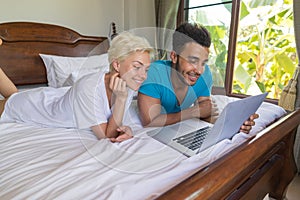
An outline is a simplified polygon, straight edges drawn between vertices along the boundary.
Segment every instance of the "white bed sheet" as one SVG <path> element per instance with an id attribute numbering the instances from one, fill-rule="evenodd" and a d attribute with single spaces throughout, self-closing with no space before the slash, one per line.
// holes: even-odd
<path id="1" fill-rule="evenodd" d="M 249 135 L 242 133 L 237 134 L 232 140 L 223 140 L 214 147 L 205 152 L 189 158 L 145 135 L 146 129 L 138 129 L 139 125 L 135 127 L 135 137 L 122 143 L 112 143 L 105 139 L 99 140 L 89 131 L 71 129 L 45 128 L 36 127 L 23 124 L 11 123 L 0 124 L 0 199 L 153 199 L 196 171 L 200 168 L 204 167 L 256 133 L 275 119 L 286 113 L 283 109 L 272 104 L 264 103 L 259 109 L 260 118 L 256 121 L 256 125 Z M 235 99 L 223 96 L 214 96 L 220 110 L 229 102 Z M 189 124 L 200 122 L 195 119 L 184 121 Z"/>

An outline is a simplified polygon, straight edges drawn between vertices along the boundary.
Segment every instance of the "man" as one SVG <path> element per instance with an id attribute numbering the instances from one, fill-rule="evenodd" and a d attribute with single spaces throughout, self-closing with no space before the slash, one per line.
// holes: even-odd
<path id="1" fill-rule="evenodd" d="M 138 100 L 138 104 L 142 126 L 163 126 L 173 124 L 191 118 L 198 118 L 209 121 L 217 115 L 217 110 L 210 97 L 212 85 L 213 84 L 211 71 L 207 64 L 211 42 L 210 34 L 204 27 L 188 23 L 184 23 L 176 29 L 173 35 L 173 51 L 170 52 L 171 61 L 157 61 L 151 64 L 147 79 L 139 89 Z M 249 132 L 254 123 L 254 121 L 259 115 L 253 114 L 248 121 L 247 120 L 241 128 L 242 132 Z"/>

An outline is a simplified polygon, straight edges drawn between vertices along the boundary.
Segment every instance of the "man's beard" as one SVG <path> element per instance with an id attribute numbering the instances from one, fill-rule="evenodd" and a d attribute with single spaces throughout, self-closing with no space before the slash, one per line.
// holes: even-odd
<path id="1" fill-rule="evenodd" d="M 188 85 L 190 84 L 186 81 L 184 76 L 182 76 L 184 75 L 179 72 L 179 63 L 177 58 L 177 61 L 175 65 L 175 72 L 177 76 L 182 83 L 186 85 Z"/>
<path id="2" fill-rule="evenodd" d="M 189 82 L 185 79 L 184 74 L 179 72 L 179 64 L 178 59 L 175 65 L 175 71 L 176 69 L 175 73 L 177 73 L 177 75 L 181 82 L 182 82 L 187 85 L 190 85 Z M 201 75 L 202 74 L 197 73 L 193 73 L 198 76 L 197 81 Z M 185 73 L 188 75 L 189 77 L 189 73 Z"/>

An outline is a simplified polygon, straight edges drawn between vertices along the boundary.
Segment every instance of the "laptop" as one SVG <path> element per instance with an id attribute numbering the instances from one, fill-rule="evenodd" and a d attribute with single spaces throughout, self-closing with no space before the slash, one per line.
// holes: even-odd
<path id="1" fill-rule="evenodd" d="M 228 103 L 220 114 L 218 118 L 213 125 L 209 123 L 205 122 L 199 121 L 196 126 L 192 127 L 188 124 L 182 122 L 148 131 L 147 134 L 157 140 L 173 148 L 187 156 L 191 156 L 203 151 L 221 141 L 225 139 L 231 139 L 234 135 L 238 133 L 242 125 L 251 115 L 255 113 L 266 97 L 268 93 L 264 93 L 258 95 L 252 96 L 239 100 Z"/>

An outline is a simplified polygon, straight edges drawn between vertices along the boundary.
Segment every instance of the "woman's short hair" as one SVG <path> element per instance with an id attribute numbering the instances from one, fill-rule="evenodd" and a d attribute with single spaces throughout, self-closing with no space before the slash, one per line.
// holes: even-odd
<path id="1" fill-rule="evenodd" d="M 110 47 L 108 51 L 108 58 L 110 65 L 114 60 L 123 61 L 127 57 L 133 53 L 138 51 L 145 52 L 152 54 L 154 50 L 153 49 L 149 43 L 145 38 L 137 36 L 129 32 L 125 31 L 117 35 L 111 42 Z"/>

